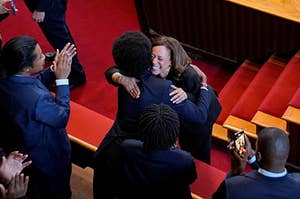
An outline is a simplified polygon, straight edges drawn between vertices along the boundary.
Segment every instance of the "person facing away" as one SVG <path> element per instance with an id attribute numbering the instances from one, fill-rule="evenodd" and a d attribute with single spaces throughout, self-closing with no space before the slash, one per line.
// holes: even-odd
<path id="1" fill-rule="evenodd" d="M 190 153 L 182 150 L 176 146 L 176 142 L 179 132 L 180 123 L 176 112 L 167 105 L 163 104 L 153 104 L 144 110 L 139 120 L 138 130 L 141 138 L 141 140 L 131 139 L 124 140 L 121 145 L 124 155 L 124 192 L 117 198 L 130 198 L 134 199 L 141 198 L 154 198 L 158 199 L 162 198 L 183 199 L 192 199 L 189 187 L 190 184 L 196 180 L 197 176 L 195 164 L 193 158 Z"/>
<path id="2" fill-rule="evenodd" d="M 175 38 L 164 36 L 158 36 L 152 43 L 152 65 L 151 70 L 152 74 L 164 79 L 172 80 L 175 89 L 170 93 L 172 96 L 171 100 L 175 103 L 179 103 L 187 99 L 191 100 L 193 103 L 198 98 L 203 88 L 207 88 L 212 95 L 212 97 L 208 113 L 208 118 L 204 124 L 198 125 L 189 122 L 181 121 L 181 128 L 179 138 L 180 147 L 185 150 L 191 152 L 194 157 L 209 164 L 210 163 L 211 137 L 212 127 L 221 111 L 221 107 L 216 94 L 212 87 L 207 86 L 207 76 L 196 66 L 192 65 L 191 59 L 181 45 Z M 119 79 L 119 81 L 130 94 L 135 98 L 139 97 L 140 91 L 136 83 L 136 79 L 124 76 L 120 71 L 115 68 L 111 69 Z"/>
<path id="3" fill-rule="evenodd" d="M 251 157 L 253 153 L 249 139 L 246 139 L 246 151 L 244 157 L 242 158 L 234 151 L 232 151 L 232 156 L 231 171 L 213 195 L 212 199 L 240 199 L 238 198 L 249 199 L 255 198 L 264 199 L 271 199 L 278 198 L 283 199 L 300 198 L 300 173 L 288 173 L 285 167 L 286 161 L 287 161 L 290 147 L 289 144 L 289 138 L 287 132 L 275 127 L 268 127 L 260 131 L 257 138 L 255 155 Z M 253 165 L 256 160 L 258 164 L 258 169 L 245 174 L 241 174 L 244 170 L 244 169 L 248 159 Z"/>
<path id="4" fill-rule="evenodd" d="M 32 13 L 32 17 L 33 21 L 37 23 L 41 29 L 44 35 L 53 48 L 56 49 L 62 50 L 64 46 L 68 43 L 75 44 L 75 43 L 68 26 L 66 22 L 66 16 L 67 6 L 68 0 L 24 0 L 27 7 Z M 86 76 L 82 65 L 81 64 L 77 55 L 73 56 L 71 71 L 68 78 L 69 80 L 69 85 L 71 89 L 78 86 L 83 85 L 86 81 Z"/>
<path id="5" fill-rule="evenodd" d="M 120 186 L 123 186 L 118 181 L 122 164 L 120 162 L 120 144 L 125 139 L 139 139 L 137 128 L 138 124 L 138 119 L 143 110 L 152 104 L 158 104 L 163 103 L 169 106 L 176 111 L 179 117 L 188 121 L 201 124 L 207 120 L 208 107 L 211 101 L 211 94 L 207 91 L 202 92 L 194 105 L 189 99 L 177 104 L 172 102 L 169 93 L 173 91 L 172 82 L 157 77 L 151 74 L 150 70 L 151 62 L 151 42 L 143 33 L 135 31 L 123 33 L 119 38 L 115 40 L 113 47 L 113 57 L 116 64 L 122 72 L 127 76 L 134 77 L 140 81 L 138 85 L 141 91 L 140 97 L 137 99 L 132 98 L 124 88 L 120 86 L 118 88 L 118 109 L 116 118 L 114 124 L 100 144 L 95 154 L 94 185 L 93 184 L 94 194 L 94 198 L 113 198 L 116 196 Z M 106 74 L 110 83 L 113 83 L 114 76 L 111 74 Z"/>
<path id="6" fill-rule="evenodd" d="M 70 182 L 71 166 L 71 146 L 65 129 L 69 118 L 70 110 L 70 92 L 67 78 L 71 69 L 72 58 L 76 53 L 75 47 L 69 43 L 57 55 L 52 67 L 44 70 L 44 64 L 45 58 L 37 41 L 33 38 L 29 36 L 19 36 L 13 38 L 6 43 L 3 48 L 1 58 L 1 65 L 6 73 L 6 77 L 0 81 L 0 119 L 6 121 L 4 127 L 3 132 L 8 132 L 1 135 L 1 145 L 6 153 L 13 150 L 17 150 L 28 155 L 32 163 L 24 172 L 30 176 L 28 191 L 28 196 L 33 199 L 46 199 L 50 198 L 63 199 L 71 198 Z M 56 77 L 56 95 L 54 97 L 48 90 L 46 85 L 53 82 Z"/>

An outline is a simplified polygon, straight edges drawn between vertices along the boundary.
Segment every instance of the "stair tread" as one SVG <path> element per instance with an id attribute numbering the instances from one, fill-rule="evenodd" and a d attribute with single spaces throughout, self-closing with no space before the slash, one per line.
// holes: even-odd
<path id="1" fill-rule="evenodd" d="M 290 100 L 291 100 L 299 86 L 300 78 L 300 51 L 298 51 L 298 53 L 294 56 L 292 58 L 288 63 L 276 82 L 261 104 L 258 109 L 260 111 L 277 117 L 281 117 L 286 109 Z"/>
<path id="2" fill-rule="evenodd" d="M 230 114 L 243 119 L 250 121 L 256 112 L 259 106 L 274 84 L 287 63 L 287 61 L 276 57 L 272 56 L 261 68 L 249 85 L 245 91 L 241 96 L 238 101 L 234 106 Z"/>
<path id="3" fill-rule="evenodd" d="M 216 123 L 213 125 L 212 136 L 215 138 L 217 138 L 224 141 L 228 142 L 228 135 L 227 137 L 228 132 L 227 129 L 222 126 L 222 125 Z"/>
<path id="4" fill-rule="evenodd" d="M 219 94 L 219 100 L 222 105 L 222 110 L 217 120 L 217 123 L 222 124 L 225 120 L 226 119 L 235 103 L 236 103 L 244 91 L 250 83 L 257 73 L 260 67 L 261 66 L 257 64 L 246 60 L 236 71 L 224 87 Z"/>

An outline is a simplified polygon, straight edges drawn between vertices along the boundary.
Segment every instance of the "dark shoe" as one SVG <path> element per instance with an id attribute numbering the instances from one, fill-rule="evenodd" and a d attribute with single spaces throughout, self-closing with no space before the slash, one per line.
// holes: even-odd
<path id="1" fill-rule="evenodd" d="M 69 76 L 69 85 L 70 89 L 72 89 L 76 87 L 80 86 L 86 83 L 86 77 L 84 72 L 83 69 L 79 71 L 75 70 L 73 70 L 73 67 Z"/>
<path id="2" fill-rule="evenodd" d="M 0 14 L 0 22 L 9 16 L 9 13 L 2 13 L 4 14 Z"/>

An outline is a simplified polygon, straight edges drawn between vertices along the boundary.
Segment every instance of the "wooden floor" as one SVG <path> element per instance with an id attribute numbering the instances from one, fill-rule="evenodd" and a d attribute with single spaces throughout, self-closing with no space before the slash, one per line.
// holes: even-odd
<path id="1" fill-rule="evenodd" d="M 92 187 L 93 181 L 93 169 L 92 169 L 88 167 L 84 169 L 74 164 L 73 163 L 72 170 L 71 183 L 72 195 L 72 199 L 92 199 L 93 197 L 93 185 Z"/>

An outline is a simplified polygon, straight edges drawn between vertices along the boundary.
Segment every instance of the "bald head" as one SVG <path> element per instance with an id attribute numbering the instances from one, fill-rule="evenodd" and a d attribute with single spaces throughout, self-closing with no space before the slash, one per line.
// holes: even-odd
<path id="1" fill-rule="evenodd" d="M 261 155 L 261 164 L 262 164 L 270 169 L 270 167 L 277 168 L 284 167 L 288 157 L 289 151 L 289 141 L 288 134 L 284 131 L 280 129 L 273 127 L 267 127 L 269 128 L 265 128 L 259 132 L 257 143 L 257 150 Z"/>

